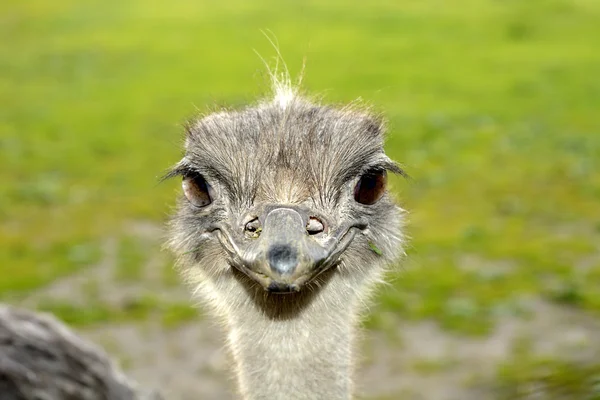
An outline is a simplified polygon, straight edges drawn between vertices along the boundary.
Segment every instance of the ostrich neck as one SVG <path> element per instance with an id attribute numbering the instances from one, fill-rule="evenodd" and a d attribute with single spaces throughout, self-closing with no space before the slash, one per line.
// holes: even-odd
<path id="1" fill-rule="evenodd" d="M 355 326 L 354 304 L 356 295 L 348 290 L 349 286 L 333 279 L 315 293 L 303 295 L 299 300 L 291 295 L 268 295 L 263 291 L 245 291 L 245 299 L 235 298 L 236 306 L 230 307 L 226 317 L 229 329 L 228 343 L 236 364 L 238 386 L 242 396 L 245 400 L 311 399 L 346 400 L 352 398 L 352 345 Z"/>

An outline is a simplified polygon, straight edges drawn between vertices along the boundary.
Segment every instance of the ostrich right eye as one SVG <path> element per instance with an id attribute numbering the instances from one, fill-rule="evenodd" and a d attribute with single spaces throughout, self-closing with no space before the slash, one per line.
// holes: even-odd
<path id="1" fill-rule="evenodd" d="M 182 183 L 182 187 L 187 200 L 193 205 L 197 207 L 204 207 L 209 205 L 212 201 L 211 195 L 212 191 L 211 187 L 200 174 L 192 176 L 184 176 Z"/>

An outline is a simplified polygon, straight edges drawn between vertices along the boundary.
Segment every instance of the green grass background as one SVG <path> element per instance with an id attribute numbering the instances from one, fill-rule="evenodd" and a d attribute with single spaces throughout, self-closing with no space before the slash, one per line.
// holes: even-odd
<path id="1" fill-rule="evenodd" d="M 143 1 L 7 0 L 0 5 L 0 300 L 17 303 L 26 294 L 102 260 L 102 240 L 117 237 L 124 280 L 136 278 L 136 269 L 152 252 L 122 230 L 125 221 L 164 221 L 178 189 L 176 182 L 157 184 L 157 177 L 179 158 L 184 120 L 219 105 L 240 105 L 268 92 L 268 78 L 256 51 L 269 60 L 276 53 L 260 30 L 273 31 L 293 77 L 307 60 L 303 88 L 332 102 L 345 102 L 360 97 L 388 116 L 390 135 L 386 147 L 392 157 L 403 164 L 413 180 L 393 179 L 393 189 L 410 214 L 408 258 L 394 280 L 394 289 L 383 290 L 375 314 L 366 323 L 374 329 L 385 328 L 384 310 L 405 319 L 432 319 L 451 332 L 462 335 L 489 335 L 501 316 L 526 316 L 528 299 L 544 299 L 600 319 L 600 4 L 597 0 L 313 1 Z M 67 304 L 49 308 L 72 323 L 84 324 L 139 318 L 160 307 L 168 324 L 192 315 L 179 303 L 164 304 L 153 298 L 141 298 L 128 308 L 115 310 L 99 302 L 91 311 Z M 498 374 L 513 383 L 536 375 L 531 372 L 548 361 L 576 392 L 596 369 L 579 370 L 551 360 L 519 359 Z M 174 283 L 166 260 L 164 280 Z"/>

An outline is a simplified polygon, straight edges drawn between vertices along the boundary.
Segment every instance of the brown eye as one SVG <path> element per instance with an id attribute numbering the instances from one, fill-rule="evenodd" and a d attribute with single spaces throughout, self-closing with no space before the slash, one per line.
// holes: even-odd
<path id="1" fill-rule="evenodd" d="M 385 191 L 387 180 L 387 175 L 386 171 L 377 171 L 375 172 L 367 172 L 361 177 L 354 190 L 354 199 L 361 204 L 370 205 L 375 204 L 383 195 Z"/>
<path id="2" fill-rule="evenodd" d="M 191 204 L 197 207 L 204 207 L 210 204 L 212 201 L 211 195 L 212 189 L 205 179 L 200 175 L 195 175 L 193 176 L 187 176 L 183 178 L 182 185 L 183 190 L 186 197 Z"/>

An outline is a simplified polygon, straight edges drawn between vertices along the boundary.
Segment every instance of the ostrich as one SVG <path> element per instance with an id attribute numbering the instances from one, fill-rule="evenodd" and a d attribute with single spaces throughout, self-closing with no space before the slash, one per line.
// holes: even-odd
<path id="1" fill-rule="evenodd" d="M 142 391 L 117 368 L 100 348 L 82 339 L 51 315 L 33 312 L 6 305 L 0 305 L 0 399 L 5 400 L 161 400 L 160 394 L 152 391 Z"/>
<path id="2" fill-rule="evenodd" d="M 240 110 L 217 112 L 188 124 L 183 157 L 165 177 L 180 177 L 183 189 L 170 224 L 170 238 L 167 244 L 177 257 L 178 268 L 196 297 L 221 323 L 227 333 L 227 347 L 233 360 L 238 392 L 244 400 L 275 399 L 351 399 L 353 394 L 353 349 L 358 321 L 376 284 L 382 281 L 387 267 L 400 256 L 403 239 L 401 233 L 402 211 L 386 192 L 387 172 L 404 173 L 383 151 L 384 128 L 380 118 L 354 105 L 338 108 L 314 103 L 298 94 L 298 90 L 290 85 L 276 84 L 275 96 Z"/>
<path id="3" fill-rule="evenodd" d="M 377 282 L 382 282 L 385 270 L 402 253 L 401 211 L 386 192 L 387 172 L 405 174 L 383 151 L 383 121 L 356 106 L 337 108 L 316 104 L 300 96 L 290 85 L 277 84 L 275 97 L 239 111 L 220 111 L 188 125 L 184 157 L 165 177 L 181 177 L 183 192 L 171 221 L 169 247 L 176 253 L 179 269 L 195 294 L 218 318 L 227 332 L 227 344 L 235 364 L 239 394 L 246 400 L 276 399 L 344 400 L 352 398 L 353 346 L 359 319 Z M 143 393 L 127 380 L 100 349 L 80 338 L 50 316 L 0 305 L 0 398 L 10 400 L 140 400 L 161 399 L 155 392 Z"/>

